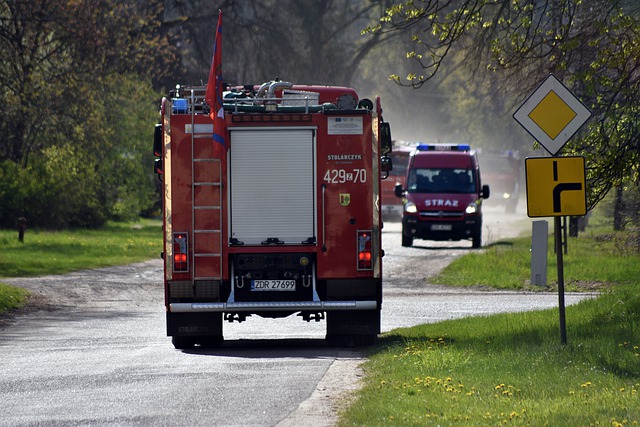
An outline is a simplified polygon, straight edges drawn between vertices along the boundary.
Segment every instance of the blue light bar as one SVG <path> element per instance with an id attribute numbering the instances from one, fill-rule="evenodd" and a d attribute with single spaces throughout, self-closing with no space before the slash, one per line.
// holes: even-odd
<path id="1" fill-rule="evenodd" d="M 468 144 L 457 144 L 453 145 L 441 144 L 425 144 L 421 143 L 417 145 L 416 150 L 419 151 L 470 151 L 472 147 Z"/>

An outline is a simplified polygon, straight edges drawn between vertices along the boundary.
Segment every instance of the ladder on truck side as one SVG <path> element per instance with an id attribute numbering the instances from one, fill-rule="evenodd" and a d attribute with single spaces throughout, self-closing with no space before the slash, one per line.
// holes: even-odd
<path id="1" fill-rule="evenodd" d="M 195 90 L 191 89 L 189 103 L 191 118 L 191 187 L 192 217 L 191 225 L 193 241 L 192 259 L 194 288 L 197 298 L 217 298 L 219 294 L 219 282 L 222 278 L 222 159 L 214 157 L 213 125 L 196 123 L 196 102 L 202 102 L 204 93 L 196 95 Z"/>

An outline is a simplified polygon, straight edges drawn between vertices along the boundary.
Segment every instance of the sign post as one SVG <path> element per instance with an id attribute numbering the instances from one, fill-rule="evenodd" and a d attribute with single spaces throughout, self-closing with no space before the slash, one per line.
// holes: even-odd
<path id="1" fill-rule="evenodd" d="M 566 143 L 590 117 L 591 113 L 554 75 L 550 76 L 538 87 L 512 116 L 554 157 L 525 158 L 527 197 L 527 212 L 529 217 L 553 216 L 557 263 L 560 326 L 561 344 L 567 344 L 565 313 L 563 256 L 562 245 L 561 220 L 562 216 L 581 216 L 586 214 L 586 186 L 584 157 L 575 156 L 567 157 L 555 157 Z"/>

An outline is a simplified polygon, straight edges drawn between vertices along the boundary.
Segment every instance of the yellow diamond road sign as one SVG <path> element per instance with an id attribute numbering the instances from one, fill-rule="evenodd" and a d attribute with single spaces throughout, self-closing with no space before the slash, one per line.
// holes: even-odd
<path id="1" fill-rule="evenodd" d="M 586 121 L 592 114 L 552 73 L 534 92 L 513 115 L 514 119 L 524 127 L 551 155 L 555 155 Z"/>
<path id="2" fill-rule="evenodd" d="M 529 217 L 570 216 L 581 216 L 586 214 L 586 199 L 585 160 L 582 156 L 568 156 L 566 157 L 534 157 L 525 159 L 527 202 L 527 213 Z"/>

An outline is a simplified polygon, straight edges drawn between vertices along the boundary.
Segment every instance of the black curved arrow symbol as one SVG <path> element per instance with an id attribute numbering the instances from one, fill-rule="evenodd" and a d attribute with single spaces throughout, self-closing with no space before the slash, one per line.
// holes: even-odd
<path id="1" fill-rule="evenodd" d="M 553 192 L 553 209 L 554 213 L 561 213 L 561 194 L 563 191 L 567 191 L 582 190 L 582 183 L 560 183 L 554 187 Z"/>

